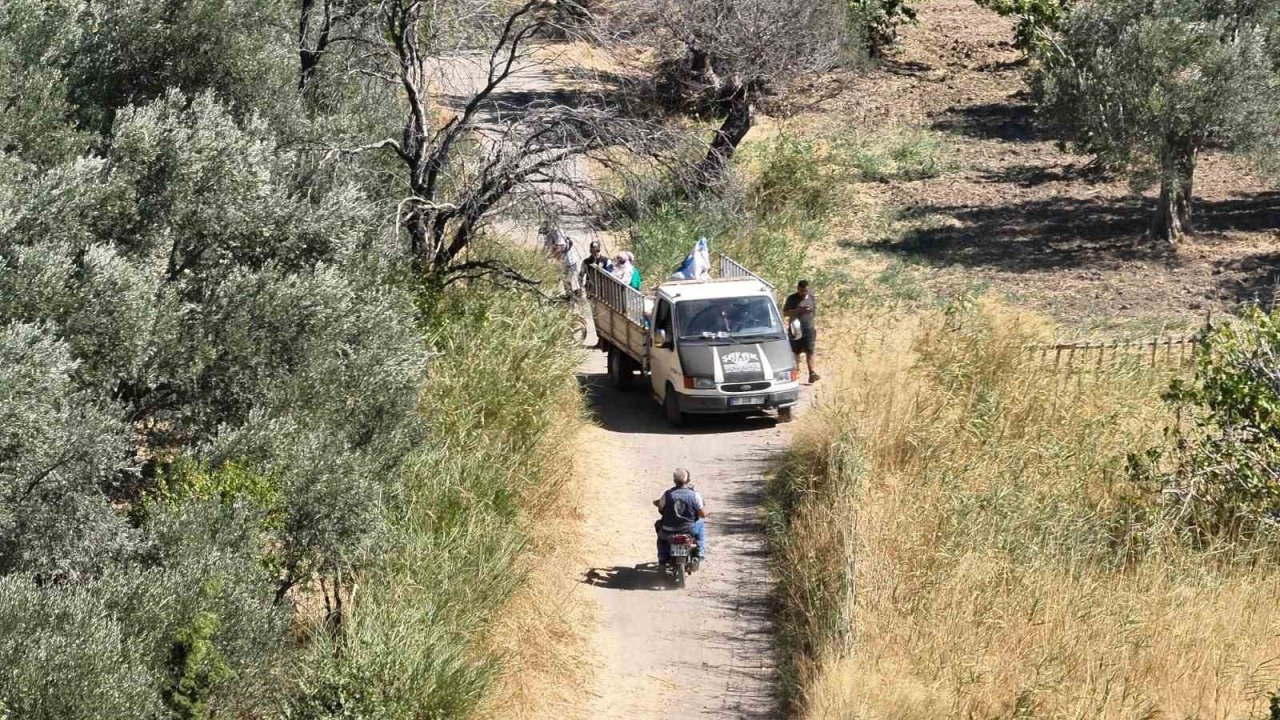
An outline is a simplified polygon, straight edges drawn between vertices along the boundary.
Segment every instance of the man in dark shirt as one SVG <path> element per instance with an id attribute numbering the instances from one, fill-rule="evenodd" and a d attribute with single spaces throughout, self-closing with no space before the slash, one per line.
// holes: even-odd
<path id="1" fill-rule="evenodd" d="M 799 369 L 802 353 L 805 357 L 811 384 L 821 378 L 815 370 L 814 356 L 815 352 L 816 332 L 814 321 L 816 302 L 813 294 L 809 291 L 807 279 L 797 282 L 797 291 L 786 298 L 783 308 L 783 313 L 789 328 L 793 320 L 799 322 L 801 332 L 798 338 L 792 336 L 791 343 L 797 369 Z"/>
<path id="2" fill-rule="evenodd" d="M 582 262 L 579 274 L 584 281 L 590 271 L 591 266 L 598 265 L 606 272 L 611 271 L 611 264 L 608 257 L 602 251 L 600 241 L 592 241 L 589 246 L 590 253 Z"/>

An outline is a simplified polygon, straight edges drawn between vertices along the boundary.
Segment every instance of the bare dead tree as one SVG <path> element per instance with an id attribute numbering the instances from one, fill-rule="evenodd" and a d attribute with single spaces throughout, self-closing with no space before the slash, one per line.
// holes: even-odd
<path id="1" fill-rule="evenodd" d="M 322 59 L 339 44 L 362 40 L 361 30 L 365 20 L 376 3 L 372 0 L 299 0 L 296 36 L 299 57 L 298 90 L 305 95 L 311 88 Z"/>
<path id="2" fill-rule="evenodd" d="M 699 186 L 708 186 L 719 180 L 738 146 L 753 125 L 757 99 L 798 76 L 828 69 L 839 63 L 845 27 L 845 5 L 837 0 L 813 0 L 805 3 L 788 0 L 639 0 L 615 5 L 620 27 L 611 34 L 628 42 L 675 49 L 684 68 L 688 93 L 707 97 L 723 118 L 694 174 Z"/>
<path id="3" fill-rule="evenodd" d="M 615 148 L 629 148 L 646 135 L 599 102 L 569 101 L 551 92 L 540 98 L 504 100 L 501 90 L 515 75 L 543 62 L 534 55 L 534 39 L 554 21 L 556 3 L 527 0 L 498 20 L 489 48 L 481 54 L 455 51 L 443 56 L 424 46 L 432 21 L 432 6 L 422 0 L 382 0 L 377 21 L 386 44 L 360 72 L 397 85 L 406 110 L 399 138 L 386 138 L 361 147 L 331 150 L 330 155 L 371 151 L 391 152 L 403 168 L 409 194 L 399 203 L 396 220 L 418 265 L 446 280 L 452 276 L 472 278 L 482 273 L 513 280 L 512 272 L 488 260 L 463 257 L 482 228 L 498 211 L 521 203 L 532 204 L 557 196 L 565 202 L 579 201 L 590 192 L 588 179 L 574 173 L 572 159 L 598 151 L 602 160 Z M 451 99 L 439 86 L 449 78 L 471 87 Z"/>

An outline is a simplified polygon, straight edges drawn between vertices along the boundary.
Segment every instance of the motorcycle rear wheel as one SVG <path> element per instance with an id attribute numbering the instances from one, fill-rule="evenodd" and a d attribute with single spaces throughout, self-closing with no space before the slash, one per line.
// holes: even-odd
<path id="1" fill-rule="evenodd" d="M 686 579 L 686 568 L 685 563 L 676 561 L 675 564 L 675 580 L 678 588 L 684 588 Z"/>

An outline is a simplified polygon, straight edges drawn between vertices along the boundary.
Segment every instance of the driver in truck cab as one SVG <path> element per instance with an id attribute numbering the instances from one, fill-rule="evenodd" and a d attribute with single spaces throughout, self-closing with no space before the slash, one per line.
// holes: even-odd
<path id="1" fill-rule="evenodd" d="M 657 546 L 659 563 L 666 563 L 669 559 L 669 549 L 665 539 L 667 535 L 681 533 L 691 535 L 697 544 L 698 549 L 695 557 L 705 561 L 706 555 L 706 545 L 704 520 L 707 516 L 702 497 L 690 484 L 691 476 L 686 468 L 677 468 L 673 473 L 673 487 L 669 489 L 653 503 L 661 514 L 661 518 L 654 524 L 658 535 Z"/>

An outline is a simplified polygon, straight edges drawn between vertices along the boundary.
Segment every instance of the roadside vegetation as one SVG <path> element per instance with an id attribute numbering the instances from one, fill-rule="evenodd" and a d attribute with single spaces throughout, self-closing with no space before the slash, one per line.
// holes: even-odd
<path id="1" fill-rule="evenodd" d="M 838 366 L 819 412 L 805 419 L 792 452 L 772 483 L 771 541 L 780 597 L 779 629 L 789 701 L 798 718 L 1059 717 L 1265 717 L 1280 680 L 1271 666 L 1279 559 L 1275 551 L 1274 424 L 1250 410 L 1277 397 L 1257 357 L 1274 351 L 1274 319 L 1257 317 L 1220 329 L 1206 339 L 1195 375 L 1171 386 L 1169 377 L 1137 366 L 1066 378 L 1025 349 L 1052 336 L 1046 323 L 984 299 L 906 315 L 865 310 L 850 318 L 830 362 Z"/>
<path id="2" fill-rule="evenodd" d="M 582 413 L 570 310 L 541 291 L 558 279 L 543 257 L 494 236 L 495 219 L 531 224 L 597 196 L 571 163 L 596 159 L 617 199 L 601 221 L 634 251 L 647 285 L 668 275 L 700 235 L 783 290 L 807 276 L 823 304 L 822 397 L 770 485 L 768 512 L 786 709 L 801 718 L 1078 717 L 1280 718 L 1276 636 L 1280 486 L 1280 314 L 1239 311 L 1204 333 L 1194 369 L 1179 377 L 1126 363 L 1068 376 L 1039 364 L 1027 346 L 1128 320 L 1144 330 L 1275 295 L 1274 173 L 1280 124 L 1280 3 L 1099 0 L 566 1 L 268 0 L 3 0 L 0 4 L 0 720 L 451 718 L 553 715 L 572 705 L 583 662 L 559 533 Z M 503 92 L 526 63 L 548 63 L 542 42 L 585 41 L 622 59 L 616 69 L 554 68 L 591 92 Z M 1011 306 L 1025 300 L 1055 320 Z"/>
<path id="3" fill-rule="evenodd" d="M 976 717 L 1269 718 L 1280 709 L 1280 675 L 1275 668 L 1277 553 L 1277 340 L 1271 281 L 1193 281 L 1200 267 L 1216 275 L 1237 265 L 1216 252 L 1238 252 L 1273 271 L 1272 218 L 1247 224 L 1221 215 L 1256 198 L 1270 211 L 1266 174 L 1273 160 L 1266 130 L 1277 107 L 1271 5 L 978 2 L 1018 22 L 994 23 L 967 3 L 947 2 L 921 8 L 924 31 L 893 58 L 894 68 L 858 87 L 864 93 L 835 107 L 874 118 L 862 132 L 908 124 L 943 132 L 937 172 L 866 183 L 827 220 L 828 234 L 812 246 L 819 296 L 837 299 L 840 311 L 825 313 L 824 377 L 816 409 L 800 421 L 793 447 L 770 482 L 767 513 L 777 597 L 776 627 L 786 708 L 791 717 L 812 719 Z M 1212 329 L 1202 333 L 1193 368 L 1155 370 L 1138 360 L 1067 372 L 1029 349 L 1102 327 L 1204 327 L 1185 310 L 1215 307 Z M 901 108 L 863 99 L 886 87 L 901 91 Z M 830 109 L 804 119 L 819 128 L 839 122 Z M 1032 300 L 1056 319 L 1013 305 Z M 879 142 L 872 154 L 892 158 L 891 144 Z M 1067 146 L 1091 157 L 1064 157 Z"/>
<path id="4" fill-rule="evenodd" d="M 393 85 L 354 81 L 335 61 L 397 57 L 373 23 L 375 3 L 324 4 L 325 22 L 342 23 L 343 42 L 298 65 L 295 42 L 318 43 L 313 3 L 302 4 L 301 38 L 289 37 L 300 10 L 283 2 L 83 3 L 18 0 L 0 5 L 0 97 L 0 162 L 0 717 L 27 720 L 150 718 L 437 718 L 494 715 L 494 690 L 517 692 L 536 707 L 513 666 L 532 676 L 572 659 L 573 632 L 547 623 L 526 595 L 542 578 L 545 543 L 536 520 L 565 491 L 567 446 L 580 419 L 569 313 L 522 288 L 552 273 L 534 253 L 504 248 L 459 216 L 436 218 L 459 246 L 427 249 L 413 235 L 431 209 L 396 207 L 406 191 L 383 156 L 357 147 L 391 132 L 411 143 Z M 439 165 L 456 169 L 447 191 L 466 195 L 483 150 L 462 141 Z M 537 630 L 558 637 L 519 655 L 515 639 Z M 524 173 L 518 164 L 486 166 L 488 172 Z M 366 39 L 354 57 L 349 33 Z M 494 15 L 469 15 L 482 28 Z M 442 33 L 451 16 L 432 16 Z"/>
<path id="5" fill-rule="evenodd" d="M 871 135 L 847 127 L 821 133 L 790 130 L 785 124 L 780 129 L 744 144 L 724 182 L 713 191 L 692 191 L 671 178 L 633 177 L 625 182 L 611 219 L 616 230 L 626 233 L 643 277 L 658 280 L 675 270 L 697 237 L 706 236 L 714 252 L 721 252 L 754 269 L 777 288 L 784 289 L 806 274 L 819 273 L 830 280 L 837 275 L 828 265 L 828 239 L 851 214 L 851 209 L 866 203 L 864 183 L 922 180 L 953 171 L 956 165 L 935 133 L 901 130 Z M 827 286 L 839 294 L 858 279 L 847 273 Z"/>

